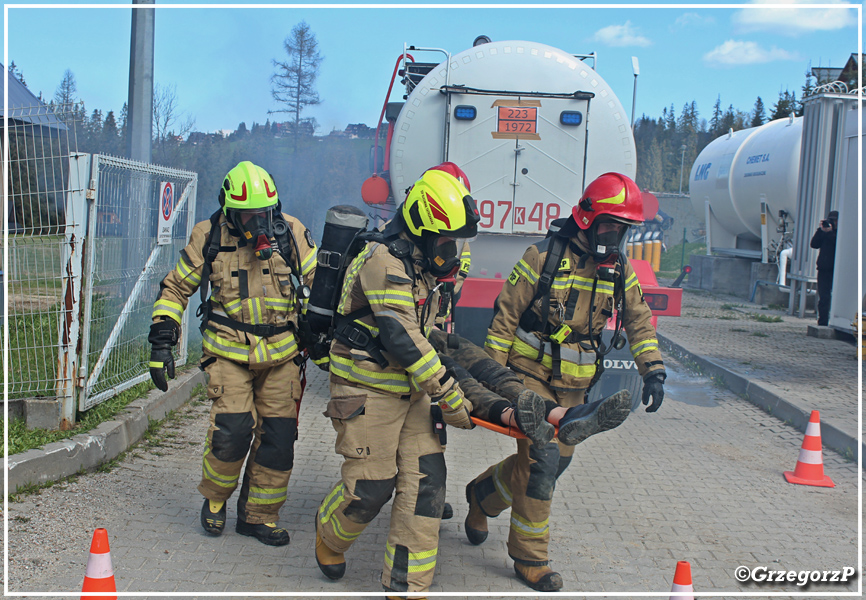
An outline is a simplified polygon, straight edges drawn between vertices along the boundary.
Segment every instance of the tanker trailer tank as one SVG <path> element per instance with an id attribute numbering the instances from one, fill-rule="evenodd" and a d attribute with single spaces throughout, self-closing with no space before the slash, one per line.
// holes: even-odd
<path id="1" fill-rule="evenodd" d="M 708 252 L 766 260 L 789 243 L 776 228 L 792 232 L 796 222 L 797 194 L 801 151 L 802 117 L 774 120 L 761 126 L 729 133 L 711 142 L 697 157 L 690 174 L 690 196 L 696 214 L 706 216 Z M 787 227 L 782 227 L 782 220 L 787 220 Z"/>
<path id="2" fill-rule="evenodd" d="M 405 196 L 405 190 L 429 167 L 446 160 L 458 164 L 467 174 L 481 214 L 480 233 L 505 235 L 481 235 L 472 246 L 472 273 L 508 273 L 534 239 L 516 238 L 512 234 L 543 237 L 553 219 L 568 216 L 588 183 L 605 172 L 614 171 L 634 177 L 636 169 L 635 145 L 626 110 L 605 80 L 582 58 L 540 43 L 524 41 L 496 41 L 475 46 L 433 66 L 411 90 L 394 123 L 389 150 L 390 193 L 398 205 Z M 410 47 L 405 51 L 417 58 L 423 49 Z"/>

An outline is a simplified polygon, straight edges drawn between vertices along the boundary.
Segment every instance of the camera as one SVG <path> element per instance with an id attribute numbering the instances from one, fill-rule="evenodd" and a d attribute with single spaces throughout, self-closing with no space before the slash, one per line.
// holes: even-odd
<path id="1" fill-rule="evenodd" d="M 828 219 L 824 219 L 826 220 L 822 220 L 821 223 L 822 227 L 832 228 L 832 222 Z"/>

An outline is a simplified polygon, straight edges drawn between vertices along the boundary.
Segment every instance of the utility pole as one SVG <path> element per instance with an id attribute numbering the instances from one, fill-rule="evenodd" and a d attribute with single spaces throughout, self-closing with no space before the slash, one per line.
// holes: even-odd
<path id="1" fill-rule="evenodd" d="M 155 8 L 135 8 L 136 5 L 154 5 L 156 0 L 132 0 L 132 15 L 128 98 L 128 121 L 127 158 L 147 163 L 152 163 L 152 129 L 154 73 L 154 50 Z"/>
<path id="2" fill-rule="evenodd" d="M 684 164 L 684 154 L 686 149 L 686 145 L 684 143 L 681 147 L 681 168 L 680 177 L 679 194 L 682 195 L 683 170 Z"/>
<path id="3" fill-rule="evenodd" d="M 633 97 L 631 119 L 631 128 L 634 129 L 634 124 L 636 101 L 636 92 L 637 78 L 639 74 L 639 65 L 637 57 L 633 56 L 632 61 L 634 77 L 633 92 Z"/>

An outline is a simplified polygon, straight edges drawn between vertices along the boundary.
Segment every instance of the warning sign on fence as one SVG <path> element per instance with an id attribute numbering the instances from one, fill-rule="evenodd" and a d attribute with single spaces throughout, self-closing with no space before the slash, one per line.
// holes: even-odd
<path id="1" fill-rule="evenodd" d="M 173 184 L 170 182 L 161 182 L 160 186 L 159 203 L 159 214 L 157 242 L 158 245 L 166 245 L 171 243 L 172 239 L 172 231 L 174 204 Z"/>

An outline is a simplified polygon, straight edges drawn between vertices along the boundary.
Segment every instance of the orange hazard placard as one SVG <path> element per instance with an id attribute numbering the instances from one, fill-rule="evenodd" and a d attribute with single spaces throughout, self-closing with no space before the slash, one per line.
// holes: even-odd
<path id="1" fill-rule="evenodd" d="M 498 106 L 498 117 L 497 132 L 507 134 L 522 133 L 537 134 L 537 107 L 510 106 Z"/>

